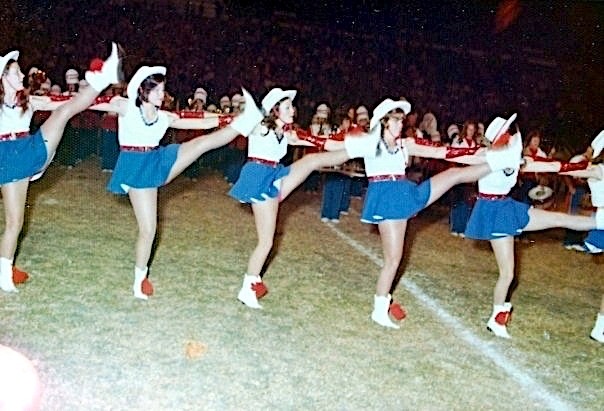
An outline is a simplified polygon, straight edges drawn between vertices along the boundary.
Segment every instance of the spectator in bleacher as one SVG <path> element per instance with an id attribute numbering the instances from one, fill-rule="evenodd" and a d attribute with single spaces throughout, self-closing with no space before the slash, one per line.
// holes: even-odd
<path id="1" fill-rule="evenodd" d="M 311 123 L 308 128 L 308 131 L 314 136 L 322 136 L 326 137 L 332 132 L 331 117 L 331 108 L 326 103 L 322 103 L 317 106 L 313 115 Z M 319 171 L 316 170 L 311 173 L 303 184 L 304 192 L 315 194 L 318 194 L 321 179 Z M 318 152 L 318 148 L 313 146 L 311 147 L 304 147 L 303 150 L 304 155 L 310 154 Z"/>
<path id="2" fill-rule="evenodd" d="M 565 203 L 566 207 L 565 211 L 572 215 L 580 214 L 582 209 L 584 197 L 588 191 L 587 181 L 582 178 L 577 178 L 569 176 L 562 176 L 565 184 L 568 190 Z M 585 236 L 584 232 L 566 229 L 563 241 L 563 245 L 567 250 L 585 251 L 583 244 Z M 593 153 L 593 149 L 590 145 L 583 153 L 573 156 L 568 162 L 577 163 L 592 160 Z"/>
<path id="3" fill-rule="evenodd" d="M 321 221 L 326 222 L 339 223 L 341 214 L 347 215 L 350 204 L 350 190 L 352 177 L 343 172 L 342 168 L 347 168 L 345 163 L 343 166 L 338 166 L 338 170 L 331 172 L 324 172 L 322 192 L 321 213 Z M 340 125 L 336 131 L 342 135 L 348 133 L 353 125 L 349 117 L 346 115 L 340 119 Z M 351 163 L 357 160 L 350 160 Z"/>
<path id="4" fill-rule="evenodd" d="M 455 185 L 450 191 L 450 212 L 449 216 L 450 232 L 453 236 L 465 237 L 464 232 L 471 213 L 472 207 L 476 197 L 476 182 Z M 471 120 L 466 120 L 460 133 L 455 134 L 455 130 L 449 127 L 448 132 L 450 131 L 451 147 L 456 148 L 477 148 L 478 146 L 475 137 L 477 126 L 476 122 Z"/>
<path id="5" fill-rule="evenodd" d="M 540 175 L 535 173 L 524 172 L 519 178 L 516 197 L 521 201 L 531 205 L 533 200 L 529 197 L 529 191 L 541 183 L 539 181 Z M 527 134 L 523 155 L 535 159 L 548 157 L 544 150 L 541 147 L 541 139 L 542 135 L 540 130 L 534 129 Z"/>

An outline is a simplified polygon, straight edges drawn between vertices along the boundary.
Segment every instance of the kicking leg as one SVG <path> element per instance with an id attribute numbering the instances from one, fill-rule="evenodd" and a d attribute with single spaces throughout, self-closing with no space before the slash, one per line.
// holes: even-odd
<path id="1" fill-rule="evenodd" d="M 526 227 L 524 227 L 523 231 L 535 231 L 558 227 L 571 229 L 577 231 L 588 231 L 596 228 L 596 219 L 593 217 L 577 215 L 570 215 L 566 213 L 548 211 L 534 208 L 528 209 L 529 221 Z"/>
<path id="2" fill-rule="evenodd" d="M 248 136 L 253 130 L 262 120 L 262 115 L 252 97 L 246 89 L 241 89 L 245 100 L 245 108 L 242 114 L 238 115 L 227 127 L 213 132 L 209 134 L 200 136 L 182 144 L 179 148 L 177 158 L 170 172 L 166 182 L 171 181 L 202 155 L 211 150 L 224 146 L 232 141 L 239 135 Z"/>
<path id="3" fill-rule="evenodd" d="M 282 199 L 286 198 L 294 190 L 314 171 L 322 167 L 327 167 L 340 164 L 346 161 L 350 158 L 345 150 L 340 150 L 338 151 L 330 151 L 306 155 L 292 164 L 290 169 L 290 173 L 282 179 L 281 191 L 280 194 Z"/>
<path id="4" fill-rule="evenodd" d="M 206 135 L 202 135 L 186 142 L 181 144 L 178 150 L 177 158 L 170 171 L 166 183 L 171 181 L 179 175 L 203 154 L 213 149 L 221 147 L 229 143 L 239 135 L 239 132 L 230 127 L 218 130 Z"/>
<path id="5" fill-rule="evenodd" d="M 430 196 L 426 205 L 426 207 L 433 203 L 454 186 L 463 183 L 468 183 L 476 181 L 490 173 L 491 170 L 488 164 L 480 164 L 471 166 L 451 168 L 437 174 L 430 179 Z"/>
<path id="6" fill-rule="evenodd" d="M 68 121 L 75 115 L 88 108 L 94 102 L 96 97 L 108 86 L 119 82 L 118 73 L 119 60 L 116 43 L 112 43 L 112 52 L 108 59 L 104 62 L 101 70 L 93 72 L 89 70 L 86 74 L 86 79 L 91 86 L 82 88 L 71 100 L 63 104 L 56 109 L 44 123 L 41 127 L 42 134 L 46 144 L 48 154 L 47 165 L 52 159 L 64 132 L 64 129 Z"/>

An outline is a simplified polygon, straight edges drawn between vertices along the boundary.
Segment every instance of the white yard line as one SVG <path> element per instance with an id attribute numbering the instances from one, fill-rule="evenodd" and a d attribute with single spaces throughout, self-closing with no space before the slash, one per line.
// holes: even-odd
<path id="1" fill-rule="evenodd" d="M 416 284 L 410 278 L 405 278 L 403 285 L 411 294 L 425 306 L 434 312 L 441 322 L 445 323 L 448 329 L 501 369 L 515 381 L 532 397 L 538 401 L 544 403 L 548 409 L 557 410 L 573 410 L 572 406 L 567 403 L 558 395 L 549 390 L 531 375 L 530 371 L 515 364 L 497 351 L 497 347 L 484 341 L 472 332 L 457 319 L 441 306 L 439 302 L 428 295 Z M 367 257 L 380 268 L 383 264 L 383 260 L 366 247 L 338 229 L 336 225 L 329 223 L 325 224 L 353 248 Z"/>

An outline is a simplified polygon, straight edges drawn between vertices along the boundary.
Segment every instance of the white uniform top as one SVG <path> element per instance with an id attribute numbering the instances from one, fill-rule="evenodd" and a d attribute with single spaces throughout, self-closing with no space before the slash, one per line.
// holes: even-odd
<path id="1" fill-rule="evenodd" d="M 365 170 L 367 177 L 382 175 L 389 175 L 393 174 L 398 175 L 405 175 L 405 171 L 408 160 L 408 155 L 406 147 L 404 145 L 394 153 L 389 153 L 384 142 L 380 141 L 379 146 L 380 152 L 375 158 L 364 158 Z"/>
<path id="2" fill-rule="evenodd" d="M 480 193 L 486 194 L 507 195 L 516 184 L 519 170 L 515 169 L 510 175 L 507 169 L 505 170 L 498 170 L 487 175 L 478 180 L 478 189 Z"/>
<path id="3" fill-rule="evenodd" d="M 127 146 L 138 146 L 153 147 L 158 146 L 160 141 L 163 137 L 170 125 L 170 120 L 166 111 L 158 110 L 158 118 L 156 122 L 151 125 L 146 125 L 142 117 L 140 109 L 133 104 L 128 104 L 126 114 L 118 117 L 118 137 L 120 145 Z"/>
<path id="4" fill-rule="evenodd" d="M 30 131 L 30 125 L 34 112 L 30 102 L 25 112 L 19 107 L 11 108 L 5 105 L 4 104 L 0 110 L 0 135 L 11 133 L 28 132 Z"/>
<path id="5" fill-rule="evenodd" d="M 587 181 L 591 191 L 591 199 L 593 207 L 604 207 L 604 178 L 602 179 L 589 178 Z M 597 164 L 602 170 L 604 176 L 604 164 Z"/>
<path id="6" fill-rule="evenodd" d="M 260 158 L 261 159 L 278 162 L 287 154 L 288 142 L 286 137 L 283 137 L 280 142 L 276 136 L 275 132 L 271 129 L 265 136 L 264 131 L 267 129 L 263 127 L 257 127 L 248 137 L 248 157 Z"/>

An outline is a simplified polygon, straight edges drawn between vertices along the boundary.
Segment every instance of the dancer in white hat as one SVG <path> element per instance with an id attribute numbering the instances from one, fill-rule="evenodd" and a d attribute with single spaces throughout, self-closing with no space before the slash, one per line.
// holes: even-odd
<path id="1" fill-rule="evenodd" d="M 243 203 L 250 203 L 254 215 L 258 237 L 258 242 L 248 261 L 247 270 L 243 277 L 243 283 L 238 295 L 239 301 L 252 308 L 262 308 L 257 300 L 268 292 L 260 276 L 272 247 L 276 226 L 279 204 L 316 169 L 340 164 L 352 158 L 372 155 L 376 150 L 378 134 L 357 136 L 340 141 L 314 136 L 308 132 L 292 129 L 295 112 L 293 102 L 297 90 L 284 90 L 280 88 L 272 88 L 261 102 L 264 117 L 261 126 L 256 128 L 248 137 L 247 162 L 242 169 L 239 178 L 228 194 Z M 327 151 L 306 155 L 286 168 L 279 161 L 286 155 L 288 144 L 314 146 Z M 246 111 L 249 106 L 246 101 Z"/>
<path id="2" fill-rule="evenodd" d="M 600 219 L 599 225 L 604 224 L 604 163 L 600 163 L 596 165 L 591 165 L 583 170 L 572 171 L 564 174 L 579 178 L 586 178 L 591 192 L 592 205 L 597 208 L 596 215 L 596 219 Z M 592 253 L 600 253 L 604 252 L 604 230 L 591 230 L 584 241 L 585 251 Z M 599 312 L 596 317 L 595 323 L 590 335 L 591 338 L 600 343 L 604 343 L 604 294 L 602 298 Z M 604 130 L 602 130 L 591 143 L 592 155 L 592 159 L 595 159 L 602 155 L 604 148 Z"/>
<path id="3" fill-rule="evenodd" d="M 582 172 L 577 172 L 569 173 L 576 177 L 580 177 L 587 178 L 591 193 L 593 207 L 597 207 L 596 217 L 604 220 L 604 162 L 597 165 L 589 167 Z M 591 230 L 584 242 L 585 251 L 592 253 L 600 253 L 604 252 L 604 230 Z M 602 298 L 599 312 L 596 316 L 596 320 L 593 328 L 589 336 L 597 342 L 604 343 L 604 294 Z M 604 145 L 604 131 L 600 133 L 601 140 L 594 148 L 594 153 L 599 155 Z"/>
<path id="4" fill-rule="evenodd" d="M 601 235 L 604 228 L 604 209 L 600 208 L 595 216 L 591 217 L 543 210 L 515 200 L 507 195 L 516 184 L 520 167 L 515 167 L 503 170 L 495 171 L 478 180 L 479 194 L 465 232 L 467 238 L 490 241 L 499 269 L 499 277 L 494 288 L 492 313 L 487 323 L 487 328 L 500 338 L 511 338 L 507 328 L 513 306 L 508 299 L 509 287 L 513 280 L 515 267 L 514 248 L 514 237 L 526 231 L 535 231 L 558 227 L 567 228 L 578 231 L 590 231 L 590 237 L 594 247 L 604 248 L 604 239 Z M 587 172 L 599 172 L 599 167 L 591 166 L 587 163 L 572 163 L 557 161 L 535 161 L 530 157 L 525 157 L 526 162 L 521 171 L 532 172 Z M 484 136 L 496 146 L 509 137 L 508 129 L 517 116 L 515 114 L 508 119 L 498 117 L 491 122 Z M 604 188 L 592 190 L 604 197 Z M 597 137 L 592 144 L 599 145 Z"/>
<path id="5" fill-rule="evenodd" d="M 89 107 L 103 90 L 111 84 L 118 82 L 118 63 L 117 46 L 113 44 L 112 53 L 99 70 L 87 72 L 87 77 L 94 80 L 93 86 L 85 89 L 72 98 L 55 100 L 48 96 L 38 96 L 28 95 L 23 84 L 24 75 L 21 71 L 18 61 L 19 51 L 13 51 L 0 57 L 0 73 L 2 80 L 0 91 L 2 98 L 0 113 L 0 182 L 5 212 L 5 229 L 0 244 L 0 289 L 7 292 L 17 292 L 13 279 L 13 264 L 19 236 L 23 223 L 26 198 L 30 180 L 38 179 L 51 161 L 61 140 L 66 124 L 73 116 Z M 29 133 L 33 113 L 38 110 L 52 111 L 51 115 L 33 135 Z M 19 282 L 24 280 L 25 274 L 21 273 Z"/>
<path id="6" fill-rule="evenodd" d="M 411 218 L 438 199 L 454 185 L 475 181 L 493 171 L 519 164 L 522 145 L 519 140 L 504 149 L 487 151 L 477 148 L 457 148 L 447 147 L 415 137 L 402 137 L 404 117 L 412 110 L 409 101 L 394 101 L 387 98 L 375 108 L 370 123 L 370 130 L 377 130 L 381 138 L 379 145 L 379 154 L 372 158 L 364 158 L 366 174 L 369 182 L 361 218 L 363 222 L 377 225 L 381 238 L 384 258 L 384 262 L 377 281 L 371 319 L 381 326 L 392 328 L 401 327 L 394 321 L 403 319 L 406 315 L 404 308 L 392 300 L 391 294 L 395 286 L 394 282 L 403 254 L 407 222 Z M 410 156 L 437 158 L 474 165 L 467 167 L 450 168 L 419 184 L 406 179 L 405 172 Z"/>
<path id="7" fill-rule="evenodd" d="M 156 232 L 157 216 L 157 200 L 158 188 L 170 182 L 204 153 L 227 144 L 240 134 L 247 136 L 260 121 L 262 117 L 248 92 L 243 91 L 246 100 L 252 100 L 247 109 L 237 117 L 207 113 L 182 112 L 182 116 L 160 109 L 164 97 L 166 68 L 162 66 L 143 66 L 134 74 L 127 87 L 128 98 L 115 96 L 109 102 L 97 105 L 92 108 L 118 113 L 118 136 L 120 147 L 120 153 L 111 178 L 108 184 L 108 190 L 115 193 L 129 196 L 138 225 L 138 236 L 135 248 L 134 280 L 132 288 L 134 297 L 146 300 L 154 290 L 148 279 L 148 265 Z M 204 129 L 219 128 L 219 130 L 201 136 L 180 144 L 171 144 L 167 146 L 158 146 L 168 127 L 180 129 Z"/>

